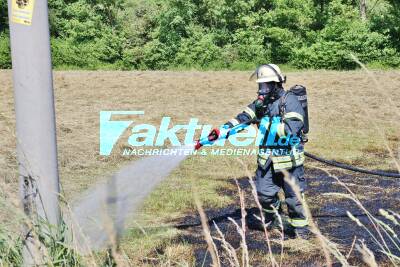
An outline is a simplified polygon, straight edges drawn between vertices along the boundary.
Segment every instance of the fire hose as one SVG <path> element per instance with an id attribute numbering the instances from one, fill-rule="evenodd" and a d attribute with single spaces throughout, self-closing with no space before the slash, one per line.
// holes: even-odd
<path id="1" fill-rule="evenodd" d="M 378 170 L 370 170 L 364 169 L 350 165 L 338 162 L 332 160 L 328 160 L 317 156 L 308 152 L 305 152 L 305 156 L 322 163 L 339 168 L 356 172 L 373 175 L 388 177 L 395 178 L 400 178 L 400 174 L 398 173 L 394 173 L 386 172 Z"/>
<path id="2" fill-rule="evenodd" d="M 351 171 L 356 172 L 373 175 L 395 178 L 400 178 L 400 173 L 395 173 L 387 172 L 379 170 L 369 170 L 361 168 L 351 165 L 331 160 L 326 159 L 322 157 L 320 157 L 308 152 L 304 152 L 306 156 L 314 160 L 324 164 Z M 196 150 L 200 149 L 203 145 L 211 144 L 217 140 L 222 138 L 226 138 L 239 132 L 249 126 L 255 120 L 249 120 L 233 127 L 229 129 L 223 129 L 224 131 L 217 129 L 213 129 L 209 135 L 206 138 L 197 140 L 195 146 Z"/>
<path id="3" fill-rule="evenodd" d="M 358 167 L 343 163 L 338 162 L 320 157 L 308 152 L 305 152 L 305 156 L 322 163 L 328 165 L 343 169 L 361 173 L 374 175 L 395 178 L 400 178 L 400 173 L 394 173 L 386 172 L 378 170 L 371 170 L 363 169 Z M 209 135 L 205 138 L 196 141 L 195 147 L 196 151 L 206 144 L 211 144 L 217 140 L 221 138 L 227 138 L 232 135 L 240 131 L 249 126 L 252 120 L 250 120 L 229 129 L 222 133 L 219 129 L 213 129 Z M 229 219 L 227 218 L 240 219 L 241 217 L 241 213 L 239 209 L 231 214 L 223 214 L 209 219 L 208 222 L 210 225 L 214 222 L 219 222 Z M 178 229 L 187 229 L 192 227 L 201 226 L 201 221 L 197 221 L 192 223 L 181 223 L 172 226 Z M 349 216 L 346 214 L 333 215 L 329 214 L 319 214 L 312 217 L 317 218 L 346 218 Z M 361 213 L 359 214 L 353 214 L 354 217 L 364 217 L 369 215 Z M 372 215 L 376 217 L 381 217 L 381 214 L 377 213 Z"/>

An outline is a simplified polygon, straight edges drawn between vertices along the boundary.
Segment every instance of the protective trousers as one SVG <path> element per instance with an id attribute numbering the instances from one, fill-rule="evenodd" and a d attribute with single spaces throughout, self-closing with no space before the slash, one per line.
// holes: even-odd
<path id="1" fill-rule="evenodd" d="M 256 186 L 259 200 L 266 214 L 266 218 L 268 218 L 268 213 L 272 214 L 275 213 L 274 208 L 279 209 L 280 201 L 279 203 L 278 193 L 282 187 L 285 195 L 285 201 L 287 205 L 289 214 L 289 223 L 295 227 L 304 227 L 308 225 L 308 221 L 300 200 L 296 196 L 294 189 L 285 181 L 283 172 L 275 172 L 272 165 L 266 169 L 259 167 L 256 171 Z M 304 176 L 304 166 L 302 165 L 288 170 L 290 180 L 291 178 L 299 187 L 302 194 L 306 188 L 306 182 Z"/>

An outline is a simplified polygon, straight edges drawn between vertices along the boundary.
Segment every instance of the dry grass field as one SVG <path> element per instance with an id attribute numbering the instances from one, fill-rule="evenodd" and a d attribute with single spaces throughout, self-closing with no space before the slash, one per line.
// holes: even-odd
<path id="1" fill-rule="evenodd" d="M 239 112 L 256 97 L 256 85 L 248 80 L 250 72 L 112 72 L 58 71 L 54 73 L 59 162 L 62 193 L 67 201 L 71 201 L 89 187 L 135 159 L 116 155 L 108 157 L 99 156 L 99 111 L 104 110 L 142 110 L 146 113 L 142 118 L 143 122 L 158 124 L 163 116 L 171 116 L 174 123 L 187 123 L 191 117 L 199 118 L 201 124 L 220 125 Z M 245 178 L 247 174 L 237 157 L 205 156 L 191 156 L 162 183 L 146 200 L 139 214 L 129 222 L 127 232 L 121 243 L 121 252 L 126 254 L 132 265 L 208 265 L 210 261 L 200 226 L 184 228 L 174 227 L 178 223 L 198 222 L 199 218 L 193 199 L 193 190 L 197 193 L 208 216 L 215 218 L 228 240 L 236 248 L 240 248 L 240 238 L 227 218 L 238 216 L 239 200 L 234 179 L 245 189 L 247 205 L 251 206 L 252 198 Z M 371 76 L 363 71 L 338 72 L 332 71 L 287 72 L 288 79 L 286 87 L 296 84 L 303 84 L 308 88 L 311 129 L 306 150 L 324 157 L 370 169 L 393 171 L 399 170 L 400 138 L 400 71 L 375 71 Z M 376 214 L 380 208 L 391 209 L 399 213 L 400 197 L 399 180 L 344 172 L 317 164 L 309 159 L 306 163 L 309 188 L 307 199 L 311 209 L 323 234 L 339 245 L 339 250 L 346 254 L 350 251 L 354 235 L 361 239 L 366 235 L 350 220 L 345 216 L 347 209 L 356 214 L 363 213 L 350 201 L 328 193 L 345 192 L 338 182 L 318 168 L 323 168 L 335 174 L 342 181 L 346 182 L 366 207 Z M 13 205 L 17 198 L 18 183 L 14 127 L 14 113 L 11 71 L 0 71 L 0 159 L 1 195 L 0 212 L 1 228 L 17 232 L 16 213 Z M 291 240 L 285 242 L 283 257 L 286 266 L 323 266 L 324 257 L 316 240 L 307 241 Z M 250 232 L 248 238 L 251 265 L 264 265 L 270 261 L 261 233 Z M 239 157 L 251 172 L 256 168 L 255 156 Z M 358 264 L 361 258 L 360 253 L 352 252 L 349 257 L 351 263 Z M 384 257 L 377 257 L 383 265 L 386 261 Z"/>

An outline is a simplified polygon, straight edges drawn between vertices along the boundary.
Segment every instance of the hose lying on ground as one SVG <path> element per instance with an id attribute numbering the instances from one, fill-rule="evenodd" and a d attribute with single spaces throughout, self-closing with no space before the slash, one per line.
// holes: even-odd
<path id="1" fill-rule="evenodd" d="M 400 174 L 398 173 L 391 173 L 377 170 L 377 171 L 363 169 L 350 165 L 322 158 L 310 153 L 306 152 L 305 151 L 305 156 L 325 164 L 343 169 L 349 170 L 351 171 L 380 176 L 396 178 L 400 178 Z"/>

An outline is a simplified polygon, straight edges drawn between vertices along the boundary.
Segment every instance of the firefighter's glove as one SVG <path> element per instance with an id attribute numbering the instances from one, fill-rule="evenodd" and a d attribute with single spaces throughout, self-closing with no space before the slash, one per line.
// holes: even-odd
<path id="1" fill-rule="evenodd" d="M 208 140 L 210 141 L 214 141 L 218 139 L 220 137 L 220 133 L 221 133 L 219 129 L 217 128 L 213 128 L 215 129 L 212 129 L 208 135 Z"/>

